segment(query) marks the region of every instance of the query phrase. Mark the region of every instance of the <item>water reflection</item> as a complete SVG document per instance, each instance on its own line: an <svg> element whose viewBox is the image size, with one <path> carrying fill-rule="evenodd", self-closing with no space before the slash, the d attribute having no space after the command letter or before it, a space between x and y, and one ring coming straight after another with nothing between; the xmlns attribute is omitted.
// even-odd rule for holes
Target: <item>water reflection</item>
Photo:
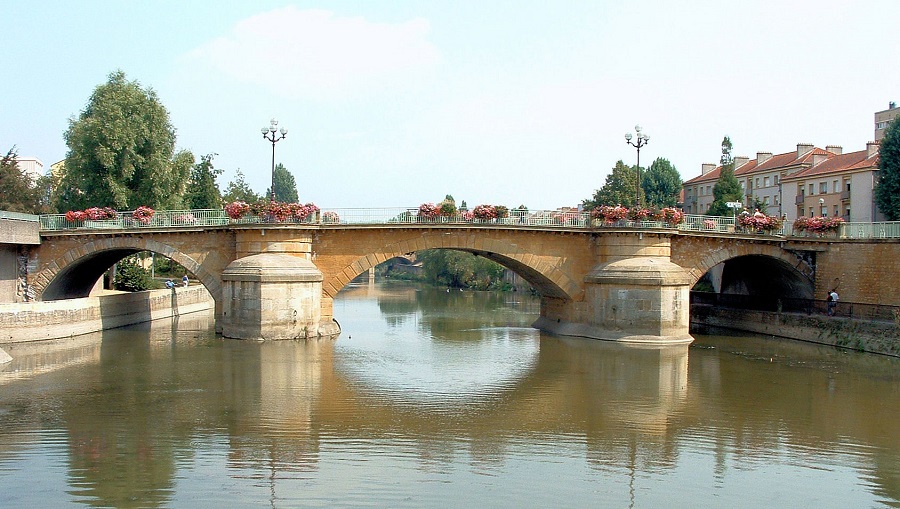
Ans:
<svg viewBox="0 0 900 509"><path fill-rule="evenodd" d="M12 350L16 369L0 371L0 506L60 506L76 501L90 505L127 507L190 506L187 500L217 505L352 505L356 503L434 507L475 504L480 497L504 493L497 506L549 505L563 494L576 506L594 504L598 485L613 506L690 506L713 495L723 505L747 505L753 494L769 491L787 506L825 497L839 505L895 505L900 498L900 375L896 359L851 354L821 347L761 339L700 336L692 346L653 349L628 347L607 342L547 336L528 327L538 304L515 294L442 293L395 287L363 287L341 295L334 307L345 332L336 340L253 343L216 338L209 313L189 316L57 343ZM57 479L46 464L65 467ZM23 483L42 487L26 492L15 488Z"/></svg>

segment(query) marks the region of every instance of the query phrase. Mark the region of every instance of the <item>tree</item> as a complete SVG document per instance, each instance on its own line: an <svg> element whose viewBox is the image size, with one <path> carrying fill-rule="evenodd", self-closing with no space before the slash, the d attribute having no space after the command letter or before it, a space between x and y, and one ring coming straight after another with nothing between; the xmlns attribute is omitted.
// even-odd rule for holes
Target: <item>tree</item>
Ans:
<svg viewBox="0 0 900 509"><path fill-rule="evenodd" d="M251 189L246 181L243 173L238 169L235 174L235 179L229 182L226 187L223 199L226 203L241 201L248 203L254 203L260 201L263 197L258 194Z"/></svg>
<svg viewBox="0 0 900 509"><path fill-rule="evenodd" d="M720 159L721 169L720 176L713 188L713 192L714 200L707 212L708 215L714 215L719 216L730 215L732 212L727 205L727 202L739 202L743 200L744 194L739 182L734 174L734 164L732 154L732 143L729 137L725 136L722 143L722 155Z"/></svg>
<svg viewBox="0 0 900 509"><path fill-rule="evenodd" d="M503 277L504 268L495 262L482 257L459 251L443 249L421 251L417 253L417 258L422 261L426 281L436 285L458 288L469 288L479 290L502 289L504 285Z"/></svg>
<svg viewBox="0 0 900 509"><path fill-rule="evenodd" d="M667 159L661 158L657 158L643 175L642 182L642 188L646 197L646 204L651 207L655 207L659 208L676 206L682 187L683 182L677 170Z"/></svg>
<svg viewBox="0 0 900 509"><path fill-rule="evenodd" d="M299 199L294 176L280 163L275 166L274 175L275 199L280 202L289 203L297 203ZM266 190L266 195L271 197L271 187Z"/></svg>
<svg viewBox="0 0 900 509"><path fill-rule="evenodd" d="M879 153L879 178L875 188L875 197L877 206L889 221L900 220L900 120L894 120L889 126L880 142Z"/></svg>
<svg viewBox="0 0 900 509"><path fill-rule="evenodd" d="M35 184L30 177L22 170L18 164L16 149L12 147L0 160L0 210L35 214L41 212L41 206L42 188Z"/></svg>
<svg viewBox="0 0 900 509"><path fill-rule="evenodd" d="M201 157L201 161L192 167L190 177L184 199L184 206L189 209L216 209L222 207L222 196L216 181L217 176L221 174L223 170L215 168L212 161L215 154L208 154Z"/></svg>
<svg viewBox="0 0 900 509"><path fill-rule="evenodd" d="M626 166L622 160L618 160L611 173L607 175L605 183L602 188L596 191L592 198L583 200L584 210L589 210L602 205L630 205L637 202L635 194L637 186L637 175L634 167Z"/></svg>
<svg viewBox="0 0 900 509"><path fill-rule="evenodd" d="M70 119L68 128L64 136L69 149L65 161L65 169L57 202L58 209L81 209L93 206L108 206L122 210L144 205L156 208L179 208L194 156L188 151L175 152L175 130L170 123L168 113L152 89L142 89L136 81L128 81L122 70L109 74L108 81L95 89L86 106L77 119Z"/></svg>
<svg viewBox="0 0 900 509"><path fill-rule="evenodd" d="M152 280L149 273L143 267L135 256L129 256L117 262L113 286L117 290L133 292L146 290L150 288L152 284Z"/></svg>

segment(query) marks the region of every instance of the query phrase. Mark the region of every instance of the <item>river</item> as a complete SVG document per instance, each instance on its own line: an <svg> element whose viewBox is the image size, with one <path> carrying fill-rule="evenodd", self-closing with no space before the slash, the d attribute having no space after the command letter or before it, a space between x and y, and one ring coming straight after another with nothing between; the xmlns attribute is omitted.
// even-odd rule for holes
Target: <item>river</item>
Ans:
<svg viewBox="0 0 900 509"><path fill-rule="evenodd" d="M344 331L336 340L264 342L226 340L214 334L212 314L200 313L59 341L3 346L15 359L0 369L0 507L397 507L420 508L471 507L766 507L900 507L900 359L757 336L699 336L690 347L634 348L608 342L546 335L529 327L539 311L539 301L524 293L449 292L406 284L351 286L336 298L333 309Z"/></svg>

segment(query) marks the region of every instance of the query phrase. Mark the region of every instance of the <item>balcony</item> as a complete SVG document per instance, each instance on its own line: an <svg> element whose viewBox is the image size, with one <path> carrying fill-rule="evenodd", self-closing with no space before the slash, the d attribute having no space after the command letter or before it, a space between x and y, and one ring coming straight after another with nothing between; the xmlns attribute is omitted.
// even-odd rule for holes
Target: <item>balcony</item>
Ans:
<svg viewBox="0 0 900 509"><path fill-rule="evenodd" d="M800 205L804 204L805 199L805 195L801 194L799 195L797 195L795 199L795 205Z"/></svg>
<svg viewBox="0 0 900 509"><path fill-rule="evenodd" d="M849 201L850 199L850 190L844 190L846 191L842 191L840 195L840 199L843 201Z"/></svg>

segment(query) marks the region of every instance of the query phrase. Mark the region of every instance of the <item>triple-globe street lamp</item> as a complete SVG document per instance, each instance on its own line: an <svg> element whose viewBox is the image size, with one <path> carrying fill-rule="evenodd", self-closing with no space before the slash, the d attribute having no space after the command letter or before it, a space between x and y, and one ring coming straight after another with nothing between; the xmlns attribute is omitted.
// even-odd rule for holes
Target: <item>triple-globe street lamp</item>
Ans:
<svg viewBox="0 0 900 509"><path fill-rule="evenodd" d="M275 177L275 144L285 138L288 131L283 126L279 131L277 128L278 122L274 117L270 121L270 126L261 128L261 131L263 138L271 142L272 146L271 179L271 201L276 201L275 186L274 187ZM278 132L280 136L275 135Z"/></svg>
<svg viewBox="0 0 900 509"><path fill-rule="evenodd" d="M636 204L639 209L640 207L640 149L649 142L649 136L642 132L642 129L640 125L635 125L636 137L636 141L632 141L633 137L630 132L625 134L626 143L637 148L636 185Z"/></svg>

